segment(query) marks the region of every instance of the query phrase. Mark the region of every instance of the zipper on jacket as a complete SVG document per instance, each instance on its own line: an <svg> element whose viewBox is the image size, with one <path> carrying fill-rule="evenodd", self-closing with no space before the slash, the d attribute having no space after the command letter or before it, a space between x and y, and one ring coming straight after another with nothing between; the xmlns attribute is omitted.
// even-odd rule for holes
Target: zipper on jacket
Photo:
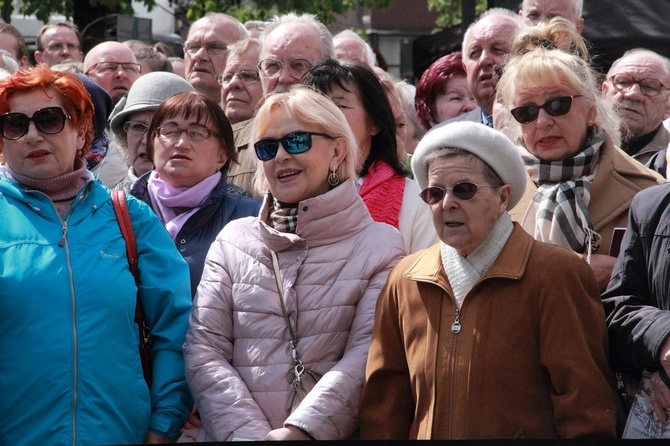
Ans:
<svg viewBox="0 0 670 446"><path fill-rule="evenodd" d="M457 334L459 333L461 329L460 318L460 308L457 307L456 309L454 322L451 326L451 329L452 333Z"/></svg>

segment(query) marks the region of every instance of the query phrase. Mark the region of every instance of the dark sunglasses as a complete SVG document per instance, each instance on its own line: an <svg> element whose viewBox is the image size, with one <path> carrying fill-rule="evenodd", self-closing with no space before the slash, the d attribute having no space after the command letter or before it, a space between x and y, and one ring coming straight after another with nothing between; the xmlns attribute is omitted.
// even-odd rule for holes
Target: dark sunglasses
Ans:
<svg viewBox="0 0 670 446"><path fill-rule="evenodd" d="M261 161L267 161L276 157L280 142L283 146L285 151L290 154L298 154L303 153L311 149L312 145L312 136L319 136L331 139L335 139L331 136L323 133L313 132L294 132L277 139L263 139L258 141L254 145L257 156Z"/></svg>
<svg viewBox="0 0 670 446"><path fill-rule="evenodd" d="M471 200L477 193L479 188L488 187L493 188L497 188L501 186L479 185L469 182L461 182L456 184L452 187L444 188L437 186L430 186L421 191L419 195L423 201L430 205L436 204L442 201L448 190L451 190L455 197L460 200Z"/></svg>
<svg viewBox="0 0 670 446"><path fill-rule="evenodd" d="M532 122L538 118L540 109L542 109L551 116L555 117L565 115L570 111L573 99L582 95L576 95L574 96L565 96L551 99L543 104L541 105L527 105L518 107L511 110L511 113L518 122L522 124L526 124Z"/></svg>
<svg viewBox="0 0 670 446"><path fill-rule="evenodd" d="M64 127L66 119L70 119L70 116L66 115L60 107L50 107L38 110L30 117L22 113L7 113L0 116L0 132L5 139L12 140L17 140L24 136L28 131L31 120L38 131L47 134L56 134L62 131Z"/></svg>

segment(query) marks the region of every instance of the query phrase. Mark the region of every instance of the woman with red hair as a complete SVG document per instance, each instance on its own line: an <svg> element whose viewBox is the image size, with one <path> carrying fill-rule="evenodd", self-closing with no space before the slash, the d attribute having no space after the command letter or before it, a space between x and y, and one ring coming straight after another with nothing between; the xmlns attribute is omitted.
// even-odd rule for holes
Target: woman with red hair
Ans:
<svg viewBox="0 0 670 446"><path fill-rule="evenodd" d="M84 159L93 138L93 102L81 81L74 75L52 70L44 64L17 72L0 82L0 146L6 165L0 167L0 289L0 413L4 421L0 429L0 444L117 444L168 441L176 438L188 415L192 402L185 379L181 347L184 341L190 304L188 268L153 212L133 197L126 199L139 252L138 270L134 277L129 268L125 242L116 218L109 191L87 170ZM145 380L139 350L139 332L134 320L138 300L149 324L152 359L155 365L150 387Z"/></svg>

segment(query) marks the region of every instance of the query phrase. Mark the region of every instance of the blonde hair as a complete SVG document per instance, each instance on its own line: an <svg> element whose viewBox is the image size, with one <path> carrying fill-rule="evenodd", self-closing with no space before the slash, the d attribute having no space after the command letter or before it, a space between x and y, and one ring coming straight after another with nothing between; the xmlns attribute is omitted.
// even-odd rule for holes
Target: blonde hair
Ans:
<svg viewBox="0 0 670 446"><path fill-rule="evenodd" d="M272 112L278 109L283 109L296 124L296 128L303 125L336 138L344 138L346 142L345 155L342 162L336 169L336 173L342 182L350 178L356 178L356 166L358 165L359 151L355 137L342 111L326 96L307 86L301 85L296 85L286 92L273 93L267 97L255 115L249 143L249 149L254 150L254 143L260 139L260 133L271 125ZM257 192L262 193L269 187L262 168L262 163L259 159L254 185Z"/></svg>
<svg viewBox="0 0 670 446"><path fill-rule="evenodd" d="M496 115L496 128L502 131L513 141L517 141L521 135L521 126L511 115L510 110L515 108L514 100L518 91L523 88L539 88L555 85L564 85L571 89L575 95L581 95L587 106L595 106L597 111L594 124L605 130L614 141L615 145L620 144L619 118L608 101L603 98L600 92L600 83L597 75L590 65L588 49L583 39L566 19L557 17L548 22L525 28L516 37L513 44L512 58L507 64L497 86L497 101L502 104Z"/></svg>

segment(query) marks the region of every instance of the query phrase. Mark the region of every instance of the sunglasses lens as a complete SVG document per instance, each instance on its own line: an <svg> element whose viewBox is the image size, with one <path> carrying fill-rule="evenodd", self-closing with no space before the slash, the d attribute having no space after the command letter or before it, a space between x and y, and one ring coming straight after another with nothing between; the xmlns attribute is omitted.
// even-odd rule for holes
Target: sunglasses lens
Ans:
<svg viewBox="0 0 670 446"><path fill-rule="evenodd" d="M570 111L572 100L572 98L568 96L554 99L545 104L543 107L548 114L552 116L561 116L566 114Z"/></svg>
<svg viewBox="0 0 670 446"><path fill-rule="evenodd" d="M438 203L442 200L445 194L444 190L438 187L429 187L424 189L420 194L421 199L428 204L431 205Z"/></svg>
<svg viewBox="0 0 670 446"><path fill-rule="evenodd" d="M453 193L455 197L461 200L469 200L473 198L476 194L478 190L478 186L476 184L467 182L463 182L455 185L452 189Z"/></svg>
<svg viewBox="0 0 670 446"><path fill-rule="evenodd" d="M540 107L536 106L529 105L527 106L522 106L511 110L511 113L518 122L522 124L528 123L533 121L537 118L539 113Z"/></svg>
<svg viewBox="0 0 670 446"><path fill-rule="evenodd" d="M287 152L291 154L298 154L303 153L307 151L311 148L312 144L311 135L305 132L299 132L286 135L283 139L284 147Z"/></svg>
<svg viewBox="0 0 670 446"><path fill-rule="evenodd" d="M10 113L2 116L2 134L6 139L15 140L20 138L27 133L28 129L29 121L27 116L21 113Z"/></svg>
<svg viewBox="0 0 670 446"><path fill-rule="evenodd" d="M46 134L56 134L63 130L65 121L65 117L60 108L54 107L52 108L48 108L37 111L33 116L33 120L37 129Z"/></svg>
<svg viewBox="0 0 670 446"><path fill-rule="evenodd" d="M257 156L261 161L267 161L272 159L276 156L279 142L276 140L271 140L261 140L255 143L254 146Z"/></svg>

